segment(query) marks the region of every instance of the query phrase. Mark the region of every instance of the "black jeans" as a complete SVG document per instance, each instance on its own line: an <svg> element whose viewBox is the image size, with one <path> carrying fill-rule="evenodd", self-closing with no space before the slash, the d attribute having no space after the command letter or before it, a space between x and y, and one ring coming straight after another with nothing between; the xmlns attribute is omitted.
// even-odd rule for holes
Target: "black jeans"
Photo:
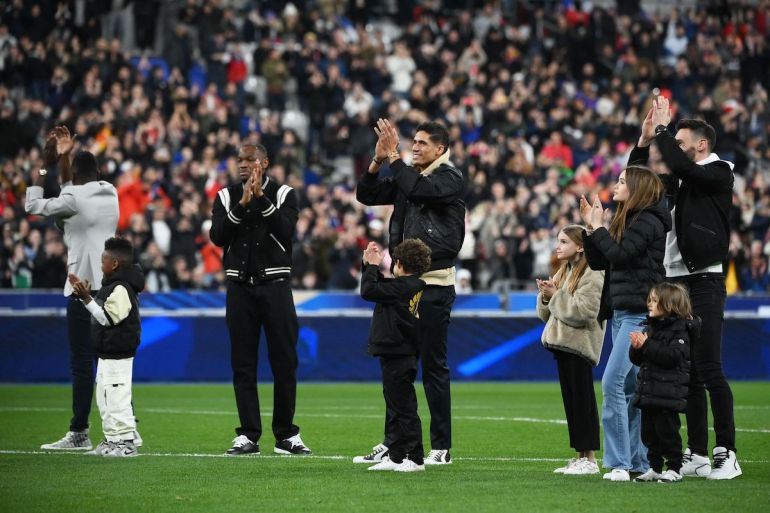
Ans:
<svg viewBox="0 0 770 513"><path fill-rule="evenodd" d="M95 373L95 350L91 335L91 315L80 300L70 297L67 306L67 322L70 351L70 365L72 377L72 408L73 414L70 424L69 431L83 431L89 427L89 418L94 391Z"/></svg>
<svg viewBox="0 0 770 513"><path fill-rule="evenodd" d="M691 352L691 377L686 411L688 439L688 446L693 453L708 457L708 410L706 398L706 389L709 393L716 437L716 445L735 451L735 430L732 392L723 372L722 363L722 334L726 293L724 279L711 275L699 276L695 275L682 278L673 278L672 281L684 283L689 289L694 314L700 317L702 324L699 337L690 340Z"/></svg>
<svg viewBox="0 0 770 513"><path fill-rule="evenodd" d="M257 386L258 350L261 331L264 327L267 344L268 357L274 378L274 401L272 425L273 434L278 441L291 437L299 433L299 427L293 424L296 399L296 371L298 363L296 348L298 333L298 322L289 280L254 285L229 281L227 285L226 310L226 319L231 341L231 365L233 372L233 383L240 424L236 431L237 435L244 435L254 442L258 442L262 433L262 429Z"/></svg>
<svg viewBox="0 0 770 513"><path fill-rule="evenodd" d="M417 355L389 355L380 357L383 383L383 392L387 410L393 413L392 438L389 445L389 458L399 464L405 457L420 465L424 463L424 451L422 441L422 430L421 423L418 413L418 406L414 383L417 371Z"/></svg>
<svg viewBox="0 0 770 513"><path fill-rule="evenodd" d="M450 449L452 444L451 429L451 404L450 375L447 360L447 338L451 312L456 296L454 286L427 286L424 290L419 305L419 319L420 351L423 384L431 417L430 426L431 448L437 450ZM383 443L389 447L394 439L393 431L394 427L393 412L386 408L385 438Z"/></svg>
<svg viewBox="0 0 770 513"><path fill-rule="evenodd" d="M681 469L683 453L682 448L682 441L680 433L681 424L679 413L674 411L656 408L641 408L641 433L642 441L648 449L648 459L651 469L660 474L663 470L664 457L668 469L679 473Z"/></svg>
<svg viewBox="0 0 770 513"><path fill-rule="evenodd" d="M598 411L592 372L592 365L585 359L575 354L558 350L553 350L555 360L556 359L562 396L568 428L570 446L577 452L596 450L600 448L599 433L600 435Z"/></svg>

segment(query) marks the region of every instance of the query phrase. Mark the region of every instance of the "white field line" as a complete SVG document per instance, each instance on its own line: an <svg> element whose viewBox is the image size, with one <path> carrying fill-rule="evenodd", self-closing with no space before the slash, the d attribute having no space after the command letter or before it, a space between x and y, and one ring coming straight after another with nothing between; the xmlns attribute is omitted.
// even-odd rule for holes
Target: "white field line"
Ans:
<svg viewBox="0 0 770 513"><path fill-rule="evenodd" d="M566 419L548 419L528 417L494 416L475 416L453 415L453 419L458 420L483 421L520 422L547 424L566 425ZM236 414L235 410L231 411L217 410L195 410L152 408L141 408L140 413L151 413L175 415L197 415L232 416ZM298 417L325 418L372 419L382 419L382 414L375 415L371 414L358 415L327 413L310 413L304 410ZM59 407L0 407L0 412L66 412L70 409ZM764 429L736 428L736 432L749 433L759 433L770 434L770 429ZM263 412L263 416L271 416L271 412ZM687 425L682 425L683 430Z"/></svg>
<svg viewBox="0 0 770 513"><path fill-rule="evenodd" d="M298 456L294 457L285 455L270 455L266 454L234 457L220 453L216 454L208 453L155 453L141 452L139 456L148 457L170 457L193 458L217 458L238 460L247 459L256 459L297 460L309 459L343 461L352 460L352 456L338 455L318 455ZM547 462L563 462L564 458L538 458L516 457L453 457L453 460L460 461L483 462L526 462L530 463ZM0 450L0 455L71 455L84 456L84 452L72 451L55 451L7 450ZM741 459L741 463L758 464L769 464L769 460L745 460Z"/></svg>

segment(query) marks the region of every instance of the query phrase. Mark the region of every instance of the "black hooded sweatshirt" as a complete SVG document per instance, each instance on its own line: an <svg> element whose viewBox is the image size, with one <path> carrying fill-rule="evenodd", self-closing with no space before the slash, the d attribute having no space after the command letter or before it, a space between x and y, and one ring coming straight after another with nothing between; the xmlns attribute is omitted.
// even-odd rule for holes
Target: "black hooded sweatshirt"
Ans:
<svg viewBox="0 0 770 513"><path fill-rule="evenodd" d="M131 303L131 310L126 318L116 323L105 310L105 315L108 321L108 326L102 326L99 322L92 318L92 335L97 356L103 359L122 359L134 357L140 342L141 330L141 324L137 296L144 289L145 279L142 269L137 265L121 267L112 274L104 276L101 288L94 299L101 308L117 286L121 285L126 289Z"/></svg>

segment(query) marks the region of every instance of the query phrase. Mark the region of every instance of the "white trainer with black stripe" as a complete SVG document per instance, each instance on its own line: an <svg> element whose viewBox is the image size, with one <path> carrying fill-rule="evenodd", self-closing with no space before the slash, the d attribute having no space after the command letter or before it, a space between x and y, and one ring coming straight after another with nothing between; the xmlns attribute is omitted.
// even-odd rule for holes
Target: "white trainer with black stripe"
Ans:
<svg viewBox="0 0 770 513"><path fill-rule="evenodd" d="M449 450L436 450L434 449L429 452L428 456L425 457L424 464L427 465L446 465L452 463L451 456Z"/></svg>
<svg viewBox="0 0 770 513"><path fill-rule="evenodd" d="M700 477L708 477L711 471L711 465L708 457L692 453L690 448L686 448L683 455L681 471L680 470L682 476Z"/></svg>
<svg viewBox="0 0 770 513"><path fill-rule="evenodd" d="M353 463L360 464L366 463L367 464L374 464L378 463L384 459L388 454L388 447L383 444L379 444L375 446L370 454L363 456L357 456L353 458Z"/></svg>
<svg viewBox="0 0 770 513"><path fill-rule="evenodd" d="M714 464L712 470L706 478L710 480L727 480L736 478L742 474L742 470L737 460L735 452L722 447L715 447L713 450L713 456Z"/></svg>

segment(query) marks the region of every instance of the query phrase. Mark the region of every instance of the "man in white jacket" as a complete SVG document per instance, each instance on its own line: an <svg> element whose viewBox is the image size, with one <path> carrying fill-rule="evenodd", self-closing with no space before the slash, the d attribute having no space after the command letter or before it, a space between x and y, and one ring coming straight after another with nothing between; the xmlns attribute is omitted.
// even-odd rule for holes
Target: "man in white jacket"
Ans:
<svg viewBox="0 0 770 513"><path fill-rule="evenodd" d="M91 289L97 290L102 283L101 257L105 240L115 235L119 214L117 191L112 184L98 179L98 166L94 155L86 151L79 151L70 162L74 141L66 127L56 127L50 135L45 150L45 167L52 167L58 161L61 183L61 191L58 197L44 199L43 187L48 170L44 168L39 170L32 186L27 189L25 207L27 213L54 218L58 227L63 230L64 241L68 249L67 265L69 274L74 274L89 284ZM68 299L67 314L70 361L73 383L72 404L73 414L67 434L57 442L41 445L42 450L91 450L92 446L88 434L88 424L95 379L94 369L95 355L91 337L90 314L83 304L72 295L72 285L65 280L64 294Z"/></svg>

